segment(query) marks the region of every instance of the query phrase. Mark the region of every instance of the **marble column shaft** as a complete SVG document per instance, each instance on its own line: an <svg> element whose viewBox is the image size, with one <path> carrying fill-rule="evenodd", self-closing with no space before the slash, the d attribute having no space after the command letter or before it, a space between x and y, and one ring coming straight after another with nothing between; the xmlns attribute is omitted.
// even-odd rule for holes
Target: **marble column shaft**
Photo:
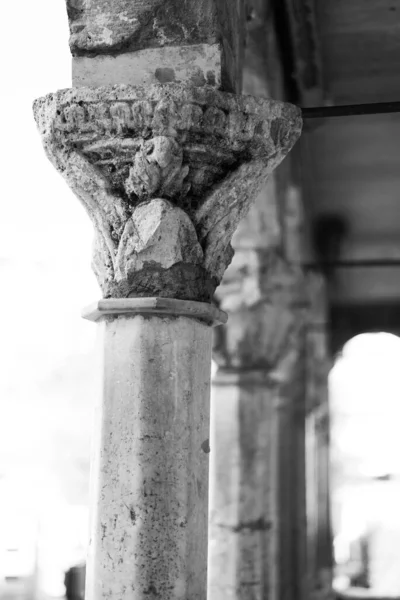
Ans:
<svg viewBox="0 0 400 600"><path fill-rule="evenodd" d="M210 324L219 311L198 303L172 301L146 312L144 302L124 301L126 313L113 315L106 311L90 311L86 317L100 321L103 362L101 392L97 402L92 461L92 522L87 571L86 599L113 598L124 600L130 598L205 599L206 579L207 530L204 525L207 519L208 498L209 398L212 333ZM183 312L182 306L197 309L194 317ZM120 301L111 301L111 307L122 310Z"/></svg>

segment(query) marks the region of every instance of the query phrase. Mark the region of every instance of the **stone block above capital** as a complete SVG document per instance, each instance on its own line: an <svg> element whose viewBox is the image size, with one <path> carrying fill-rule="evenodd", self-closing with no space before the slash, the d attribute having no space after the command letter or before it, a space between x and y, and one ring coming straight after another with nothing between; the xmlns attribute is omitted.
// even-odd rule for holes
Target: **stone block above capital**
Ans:
<svg viewBox="0 0 400 600"><path fill-rule="evenodd" d="M110 78L117 73L118 79L113 83L145 84L150 75L151 83L177 82L184 80L193 85L214 85L228 91L239 92L240 88L245 19L244 0L112 0L66 0L70 29L70 46L73 57L73 68L74 86L84 78L87 85L100 85L99 78L103 78L103 84L111 84Z"/></svg>
<svg viewBox="0 0 400 600"><path fill-rule="evenodd" d="M301 133L300 109L288 104L219 92L212 88L166 84L151 86L116 86L62 90L35 101L34 111L47 156L84 205L95 226L96 238L93 265L105 298L150 297L167 297L185 300L210 301L233 254L230 243L233 233L270 174L290 150Z"/></svg>

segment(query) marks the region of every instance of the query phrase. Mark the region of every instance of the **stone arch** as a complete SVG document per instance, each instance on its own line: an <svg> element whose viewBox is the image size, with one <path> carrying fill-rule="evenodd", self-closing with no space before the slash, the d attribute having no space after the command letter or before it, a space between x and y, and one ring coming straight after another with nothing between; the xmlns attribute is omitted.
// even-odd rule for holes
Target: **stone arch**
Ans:
<svg viewBox="0 0 400 600"><path fill-rule="evenodd" d="M330 319L329 317L331 355L336 356L341 353L346 343L356 336L364 333L385 332L400 336L400 311L397 303L391 302L380 302L382 303L366 304L341 304L333 305L330 309Z"/></svg>
<svg viewBox="0 0 400 600"><path fill-rule="evenodd" d="M400 386L397 373L400 360L400 330L390 314L384 315L383 311L364 310L361 315L356 315L355 307L348 316L346 328L342 320L341 339L343 344L337 347L337 358L330 375L331 451L331 500L336 560L337 585L342 585L347 576L353 587L368 587L377 599L400 593L400 578L397 573L397 564L400 553L400 521L394 508L400 500L400 445L397 426L400 409L398 402ZM384 323L389 324L391 331L382 331Z"/></svg>

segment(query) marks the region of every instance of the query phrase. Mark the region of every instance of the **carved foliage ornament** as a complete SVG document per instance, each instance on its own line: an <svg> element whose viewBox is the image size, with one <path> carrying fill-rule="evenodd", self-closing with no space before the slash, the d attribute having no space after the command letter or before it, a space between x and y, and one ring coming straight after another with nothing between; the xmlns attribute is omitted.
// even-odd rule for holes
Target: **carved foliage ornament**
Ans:
<svg viewBox="0 0 400 600"><path fill-rule="evenodd" d="M105 297L162 296L209 301L232 257L230 241L234 230L269 175L291 149L301 132L300 110L290 104L222 93L210 88L192 88L170 84L148 87L116 86L92 89L84 88L63 90L39 99L34 103L34 112L47 155L85 206L94 223L97 235L94 256L94 268Z"/></svg>

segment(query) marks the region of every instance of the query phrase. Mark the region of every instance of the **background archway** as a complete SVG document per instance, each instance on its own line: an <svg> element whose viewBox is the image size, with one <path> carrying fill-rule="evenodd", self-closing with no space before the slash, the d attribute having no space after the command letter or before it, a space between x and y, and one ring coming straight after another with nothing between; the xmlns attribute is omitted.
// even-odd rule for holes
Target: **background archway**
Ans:
<svg viewBox="0 0 400 600"><path fill-rule="evenodd" d="M400 595L400 473L400 437L397 432L400 419L400 338L389 333L358 334L345 344L331 371L329 380L331 417L331 478L332 512L336 569L335 586L344 589L350 585L369 589L377 596Z"/></svg>

